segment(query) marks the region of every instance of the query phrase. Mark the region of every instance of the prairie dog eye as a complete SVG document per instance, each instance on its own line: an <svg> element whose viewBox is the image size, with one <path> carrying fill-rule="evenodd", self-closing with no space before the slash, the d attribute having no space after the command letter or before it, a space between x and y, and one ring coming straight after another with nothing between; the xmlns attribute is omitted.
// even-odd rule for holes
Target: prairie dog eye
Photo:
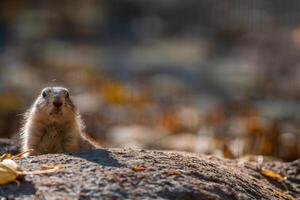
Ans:
<svg viewBox="0 0 300 200"><path fill-rule="evenodd" d="M42 91L42 96L44 99L47 95L46 91Z"/></svg>
<svg viewBox="0 0 300 200"><path fill-rule="evenodd" d="M66 91L66 94L65 94L68 99L69 97L69 93L70 92Z"/></svg>

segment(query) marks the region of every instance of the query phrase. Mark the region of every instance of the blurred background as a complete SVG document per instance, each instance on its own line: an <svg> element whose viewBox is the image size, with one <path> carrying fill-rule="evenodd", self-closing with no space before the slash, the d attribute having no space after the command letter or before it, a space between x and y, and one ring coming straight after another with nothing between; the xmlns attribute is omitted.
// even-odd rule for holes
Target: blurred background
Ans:
<svg viewBox="0 0 300 200"><path fill-rule="evenodd" d="M27 110L43 87L58 85L68 87L76 104L79 108L87 125L86 131L105 147L122 147L181 150L204 153L234 158L250 155L266 155L288 161L300 158L300 6L299 0L255 0L249 1L229 0L225 1L217 0L101 0L48 1L44 0L29 1L1 0L0 5L0 137L14 137L21 126L22 114Z"/></svg>

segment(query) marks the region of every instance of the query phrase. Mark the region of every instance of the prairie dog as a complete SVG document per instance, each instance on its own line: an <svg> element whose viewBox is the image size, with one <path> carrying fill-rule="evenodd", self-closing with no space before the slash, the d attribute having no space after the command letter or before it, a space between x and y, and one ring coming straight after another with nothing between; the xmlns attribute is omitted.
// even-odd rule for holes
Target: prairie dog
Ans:
<svg viewBox="0 0 300 200"><path fill-rule="evenodd" d="M47 87L42 90L40 94L31 107L25 114L25 122L21 131L22 150L25 151L32 149L34 150L26 155L35 155L51 153L73 152L90 149L98 147L97 144L87 137L87 135L83 132L84 128L84 124L82 120L79 112L73 103L69 95L69 91L65 88L61 87Z"/></svg>

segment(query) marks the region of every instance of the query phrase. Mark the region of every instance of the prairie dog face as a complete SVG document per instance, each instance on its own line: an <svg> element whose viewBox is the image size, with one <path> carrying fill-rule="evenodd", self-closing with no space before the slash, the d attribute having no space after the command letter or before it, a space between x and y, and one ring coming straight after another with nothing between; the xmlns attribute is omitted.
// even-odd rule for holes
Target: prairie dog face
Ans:
<svg viewBox="0 0 300 200"><path fill-rule="evenodd" d="M50 121L65 121L69 118L74 118L75 112L75 108L69 96L69 92L66 88L60 87L47 87L42 90L40 94L35 103L35 107L37 112L44 115L45 116L47 116Z"/></svg>

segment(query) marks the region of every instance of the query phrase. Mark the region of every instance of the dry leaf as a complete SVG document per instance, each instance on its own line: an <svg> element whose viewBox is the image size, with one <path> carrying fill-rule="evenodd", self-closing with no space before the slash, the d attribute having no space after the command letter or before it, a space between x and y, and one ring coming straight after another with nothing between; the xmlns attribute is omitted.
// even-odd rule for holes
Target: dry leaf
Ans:
<svg viewBox="0 0 300 200"><path fill-rule="evenodd" d="M33 150L34 149L29 149L29 150L22 152L16 155L11 157L12 161L13 160L17 158L20 158L27 154L32 152Z"/></svg>
<svg viewBox="0 0 300 200"><path fill-rule="evenodd" d="M64 166L62 165L58 165L50 169L42 170L33 171L25 172L20 172L20 174L25 175L34 175L45 174L57 172L64 168Z"/></svg>
<svg viewBox="0 0 300 200"><path fill-rule="evenodd" d="M275 172L262 168L260 171L261 174L265 176L273 179L279 182L280 182L286 179L286 177L284 177L279 174L278 174Z"/></svg>
<svg viewBox="0 0 300 200"><path fill-rule="evenodd" d="M1 162L5 159L10 159L11 158L11 154L7 153L3 154L0 158L0 162Z"/></svg>
<svg viewBox="0 0 300 200"><path fill-rule="evenodd" d="M172 176L173 175L177 176L181 176L182 175L181 172L174 170L168 170L167 173L167 175Z"/></svg>
<svg viewBox="0 0 300 200"><path fill-rule="evenodd" d="M51 169L55 167L55 165L41 164L43 165L39 165L39 168L44 169Z"/></svg>
<svg viewBox="0 0 300 200"><path fill-rule="evenodd" d="M19 167L18 166L14 161L9 159L6 159L1 162L0 163L0 184L6 184L16 180L19 176L20 175L18 171Z"/></svg>
<svg viewBox="0 0 300 200"><path fill-rule="evenodd" d="M293 200L294 198L289 194L283 193L279 191L273 189L273 193L278 196L284 199L289 200Z"/></svg>
<svg viewBox="0 0 300 200"><path fill-rule="evenodd" d="M26 151L16 155L17 156L12 156L9 154L5 154L0 157L0 184L6 184L14 181L18 183L17 179L25 175L32 175L41 174L57 172L64 167L62 165L58 165L50 169L44 170L33 171L27 172L21 170L19 166L14 160L15 159L23 156L24 154L29 152L30 151Z"/></svg>
<svg viewBox="0 0 300 200"><path fill-rule="evenodd" d="M110 104L123 105L128 105L141 106L148 101L149 101L149 98L147 94L141 92L135 91L132 90L121 84L123 83L116 81L109 80L111 81L104 81L100 89L102 96L106 103Z"/></svg>
<svg viewBox="0 0 300 200"><path fill-rule="evenodd" d="M135 171L141 171L145 170L145 167L141 166L131 166L131 169Z"/></svg>
<svg viewBox="0 0 300 200"><path fill-rule="evenodd" d="M227 144L224 144L223 147L223 156L226 158L232 158L230 159L235 158L236 158L236 157L232 151Z"/></svg>

